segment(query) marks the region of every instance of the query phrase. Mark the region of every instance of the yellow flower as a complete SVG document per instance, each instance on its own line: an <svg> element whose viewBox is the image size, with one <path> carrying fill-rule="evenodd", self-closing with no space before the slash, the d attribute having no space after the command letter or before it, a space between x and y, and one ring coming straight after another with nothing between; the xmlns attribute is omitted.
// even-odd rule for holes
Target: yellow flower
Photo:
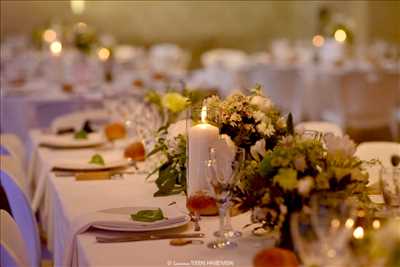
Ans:
<svg viewBox="0 0 400 267"><path fill-rule="evenodd" d="M171 111L175 113L181 112L182 111L187 107L189 103L189 99L188 98L183 96L178 93L174 93L173 91L173 93L169 93L165 94L162 98L162 105Z"/></svg>
<svg viewBox="0 0 400 267"><path fill-rule="evenodd" d="M298 183L297 178L297 173L295 170L288 168L280 168L278 174L274 176L273 181L276 184L280 185L284 190L288 190L288 191L292 190L296 188Z"/></svg>

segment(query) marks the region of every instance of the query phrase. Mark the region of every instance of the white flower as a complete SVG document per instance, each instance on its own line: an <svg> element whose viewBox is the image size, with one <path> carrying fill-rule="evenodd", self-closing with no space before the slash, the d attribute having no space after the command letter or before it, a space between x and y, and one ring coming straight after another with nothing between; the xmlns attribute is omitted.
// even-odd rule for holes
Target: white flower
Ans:
<svg viewBox="0 0 400 267"><path fill-rule="evenodd" d="M346 135L343 137L336 136L331 133L327 133L329 134L325 134L324 139L328 154L335 155L339 154L350 157L353 156L356 150L356 146L354 142L350 139L348 135Z"/></svg>
<svg viewBox="0 0 400 267"><path fill-rule="evenodd" d="M186 120L181 120L177 122L170 125L167 130L166 143L167 143L169 152L172 153L177 150L179 141L177 138L180 135L186 136Z"/></svg>
<svg viewBox="0 0 400 267"><path fill-rule="evenodd" d="M250 103L253 105L257 106L261 111L265 112L269 111L269 110L273 105L271 101L267 98L262 96L260 96L256 95L258 96L253 96Z"/></svg>
<svg viewBox="0 0 400 267"><path fill-rule="evenodd" d="M259 110L256 110L258 111L254 112L253 116L256 122L259 122L264 121L265 117L265 113Z"/></svg>
<svg viewBox="0 0 400 267"><path fill-rule="evenodd" d="M232 140L230 136L226 134L222 134L221 137L226 143L230 149L232 151L236 151L236 146L234 142Z"/></svg>
<svg viewBox="0 0 400 267"><path fill-rule="evenodd" d="M237 113L233 113L230 118L231 121L236 122L240 122L241 120L241 116Z"/></svg>
<svg viewBox="0 0 400 267"><path fill-rule="evenodd" d="M283 117L281 117L277 120L276 125L279 129L282 129L286 127L286 119Z"/></svg>
<svg viewBox="0 0 400 267"><path fill-rule="evenodd" d="M179 135L186 135L186 120L179 120L181 121L177 121L177 122L170 125L167 130L167 140L172 140Z"/></svg>
<svg viewBox="0 0 400 267"><path fill-rule="evenodd" d="M252 147L251 145L250 151L250 155L251 153L252 157L258 161L262 160L260 159L260 155L263 159L265 157L266 151L265 146L266 144L264 139L260 139L262 140L258 140Z"/></svg>
<svg viewBox="0 0 400 267"><path fill-rule="evenodd" d="M256 128L257 128L257 131L263 135L270 137L271 136L274 134L275 130L272 124L270 123L267 124L264 120L263 122L259 123Z"/></svg>
<svg viewBox="0 0 400 267"><path fill-rule="evenodd" d="M300 194L304 196L307 196L313 187L314 186L314 182L312 178L308 176L298 181L297 188Z"/></svg>

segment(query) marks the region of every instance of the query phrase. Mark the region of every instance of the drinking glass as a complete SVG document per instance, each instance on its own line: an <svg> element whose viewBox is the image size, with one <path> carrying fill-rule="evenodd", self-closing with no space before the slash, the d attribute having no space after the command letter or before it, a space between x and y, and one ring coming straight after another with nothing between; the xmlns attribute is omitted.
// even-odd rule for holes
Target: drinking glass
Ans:
<svg viewBox="0 0 400 267"><path fill-rule="evenodd" d="M316 196L311 199L311 206L304 208L301 212L293 214L291 217L290 225L293 242L298 253L305 266L349 266L351 259L349 245L351 237L356 221L356 214L354 206L351 201L341 200L333 200L333 197L325 196Z"/></svg>
<svg viewBox="0 0 400 267"><path fill-rule="evenodd" d="M400 208L400 168L396 167L381 167L379 179L384 201L388 208L393 209L398 211Z"/></svg>
<svg viewBox="0 0 400 267"><path fill-rule="evenodd" d="M233 248L238 245L234 242L228 239L228 235L224 234L225 229L225 221L230 203L230 201L232 190L243 168L244 160L244 149L238 148L229 148L227 144L224 149L220 144L210 148L210 157L208 161L206 161L207 175L207 180L212 194L216 201L219 211L219 235L217 239L208 243L207 247L212 249L221 248Z"/></svg>

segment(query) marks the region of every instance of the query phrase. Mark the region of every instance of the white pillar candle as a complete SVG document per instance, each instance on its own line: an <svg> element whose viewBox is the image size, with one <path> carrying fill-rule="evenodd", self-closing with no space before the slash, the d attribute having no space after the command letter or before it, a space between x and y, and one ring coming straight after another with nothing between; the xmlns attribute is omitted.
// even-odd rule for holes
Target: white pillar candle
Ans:
<svg viewBox="0 0 400 267"><path fill-rule="evenodd" d="M211 145L218 139L219 133L219 129L216 127L207 123L206 121L207 113L206 107L203 107L201 113L202 122L190 128L188 132L188 140L189 150L188 154L189 158L188 163L188 170L187 174L188 176L187 183L188 196L200 190L204 190L208 189L207 182L205 161L209 159L209 150Z"/></svg>

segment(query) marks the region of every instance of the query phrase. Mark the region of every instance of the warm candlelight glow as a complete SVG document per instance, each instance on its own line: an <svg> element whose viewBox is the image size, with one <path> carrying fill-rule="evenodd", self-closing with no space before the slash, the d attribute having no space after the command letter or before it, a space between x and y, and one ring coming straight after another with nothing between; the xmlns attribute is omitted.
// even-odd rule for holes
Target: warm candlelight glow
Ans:
<svg viewBox="0 0 400 267"><path fill-rule="evenodd" d="M105 48L100 48L97 52L98 58L102 61L107 61L109 59L110 55L111 54L109 49Z"/></svg>
<svg viewBox="0 0 400 267"><path fill-rule="evenodd" d="M83 0L71 0L70 2L70 6L73 13L74 14L78 15L83 13L85 9L85 1Z"/></svg>
<svg viewBox="0 0 400 267"><path fill-rule="evenodd" d="M205 106L203 106L201 112L201 121L202 123L206 123L207 113L207 107Z"/></svg>
<svg viewBox="0 0 400 267"><path fill-rule="evenodd" d="M55 41L50 44L50 50L53 55L58 56L60 54L62 50L62 46L61 42L57 41Z"/></svg>
<svg viewBox="0 0 400 267"><path fill-rule="evenodd" d="M74 26L76 31L79 32L84 32L86 30L87 26L87 24L83 22L79 22L74 25L76 26Z"/></svg>
<svg viewBox="0 0 400 267"><path fill-rule="evenodd" d="M335 229L339 228L340 224L340 221L337 219L333 219L331 222L331 227Z"/></svg>
<svg viewBox="0 0 400 267"><path fill-rule="evenodd" d="M316 47L322 47L324 44L325 40L323 36L321 35L315 35L312 40L313 45Z"/></svg>
<svg viewBox="0 0 400 267"><path fill-rule="evenodd" d="M43 36L43 40L48 43L54 42L57 38L57 34L54 30L50 29L48 29L44 31Z"/></svg>
<svg viewBox="0 0 400 267"><path fill-rule="evenodd" d="M342 29L339 29L335 31L334 36L335 40L338 42L344 42L346 40L347 36L346 32Z"/></svg>
<svg viewBox="0 0 400 267"><path fill-rule="evenodd" d="M359 226L354 230L353 235L353 237L356 239L362 239L364 236L364 229L360 226Z"/></svg>
<svg viewBox="0 0 400 267"><path fill-rule="evenodd" d="M327 251L327 256L330 258L334 258L336 255L336 251L332 249L331 249Z"/></svg>
<svg viewBox="0 0 400 267"><path fill-rule="evenodd" d="M379 229L381 225L381 224L379 220L374 220L372 224L372 227L375 229Z"/></svg>
<svg viewBox="0 0 400 267"><path fill-rule="evenodd" d="M345 225L346 228L352 228L354 224L354 220L350 218L346 220Z"/></svg>

